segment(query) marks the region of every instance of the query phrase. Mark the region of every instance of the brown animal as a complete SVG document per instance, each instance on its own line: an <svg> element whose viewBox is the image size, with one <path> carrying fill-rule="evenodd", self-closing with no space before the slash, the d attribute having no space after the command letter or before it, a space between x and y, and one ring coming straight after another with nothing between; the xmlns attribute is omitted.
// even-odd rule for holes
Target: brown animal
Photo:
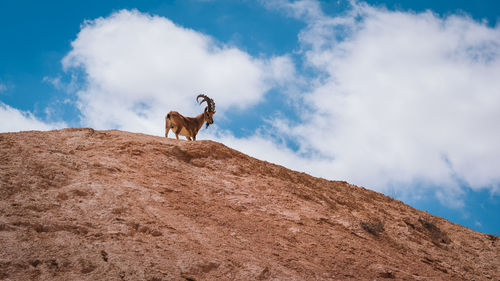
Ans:
<svg viewBox="0 0 500 281"><path fill-rule="evenodd" d="M171 111L166 115L165 119L166 123L165 132L165 137L168 137L169 130L172 129L175 134L177 139L179 139L179 135L184 136L189 140L196 140L196 135L203 125L204 122L206 122L206 127L213 123L213 116L215 113L215 104L213 100L205 95L201 94L196 97L197 102L201 105L205 101L207 104L203 113L195 117L186 117L180 114L176 111ZM203 98L201 102L198 101L201 98Z"/></svg>

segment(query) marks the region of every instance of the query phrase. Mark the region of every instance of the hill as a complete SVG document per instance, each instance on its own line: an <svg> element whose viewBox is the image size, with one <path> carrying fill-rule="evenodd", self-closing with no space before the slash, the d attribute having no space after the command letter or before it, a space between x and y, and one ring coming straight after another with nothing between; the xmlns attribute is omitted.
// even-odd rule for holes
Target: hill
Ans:
<svg viewBox="0 0 500 281"><path fill-rule="evenodd" d="M416 209L378 193L340 181L329 181L289 170L283 167L255 159L213 141L190 142L119 131L97 131L90 129L65 129L51 132L27 132L0 134L0 280L330 280L500 280L500 250L497 236L480 233Z"/></svg>

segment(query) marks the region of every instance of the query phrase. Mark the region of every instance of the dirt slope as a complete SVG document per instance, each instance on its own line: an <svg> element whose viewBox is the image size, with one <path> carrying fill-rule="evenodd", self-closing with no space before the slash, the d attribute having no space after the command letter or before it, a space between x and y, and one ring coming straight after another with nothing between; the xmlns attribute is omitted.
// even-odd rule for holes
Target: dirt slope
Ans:
<svg viewBox="0 0 500 281"><path fill-rule="evenodd" d="M29 132L0 134L0 280L342 280L500 280L500 242L496 236L479 233L418 210L378 193L343 182L323 180L252 158L218 143L207 141L189 142L118 131L95 131L91 129L67 129L50 132Z"/></svg>

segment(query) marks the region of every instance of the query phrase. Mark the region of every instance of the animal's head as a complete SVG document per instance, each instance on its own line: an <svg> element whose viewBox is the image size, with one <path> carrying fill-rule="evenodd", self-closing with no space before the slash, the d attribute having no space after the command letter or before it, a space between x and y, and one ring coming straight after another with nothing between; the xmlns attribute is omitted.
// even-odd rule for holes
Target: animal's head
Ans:
<svg viewBox="0 0 500 281"><path fill-rule="evenodd" d="M204 110L204 115L206 123L206 127L207 127L214 122L213 120L213 116L215 113L215 104L213 100L207 96L202 94L199 94L196 99L200 104L206 101L207 105ZM200 100L199 102L199 98L202 98L201 102Z"/></svg>

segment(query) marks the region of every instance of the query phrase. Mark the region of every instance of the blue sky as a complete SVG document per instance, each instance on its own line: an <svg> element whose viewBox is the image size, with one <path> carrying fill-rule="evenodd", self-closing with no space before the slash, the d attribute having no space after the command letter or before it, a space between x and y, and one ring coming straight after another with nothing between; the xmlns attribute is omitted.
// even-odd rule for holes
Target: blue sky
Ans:
<svg viewBox="0 0 500 281"><path fill-rule="evenodd" d="M193 116L202 110L193 100L196 95L203 92L215 99L217 110L214 126L202 130L198 138L216 140L258 158L327 179L342 180L378 191L418 208L482 232L500 234L500 154L500 81L500 28L498 24L500 5L495 1L288 1L284 0L264 1L15 1L0 1L0 118L10 121L0 123L0 131L45 130L67 127L93 127L97 129L119 129L163 136L163 116L171 109Z"/></svg>

